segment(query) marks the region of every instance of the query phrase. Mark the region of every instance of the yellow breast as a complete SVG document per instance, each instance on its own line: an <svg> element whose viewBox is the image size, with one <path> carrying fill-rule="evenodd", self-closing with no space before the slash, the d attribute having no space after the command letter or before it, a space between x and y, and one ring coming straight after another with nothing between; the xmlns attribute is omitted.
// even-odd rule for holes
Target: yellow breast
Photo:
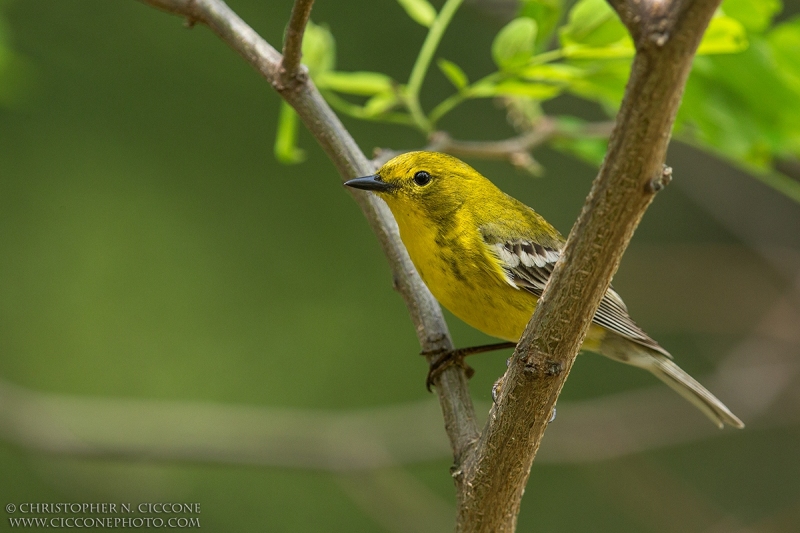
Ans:
<svg viewBox="0 0 800 533"><path fill-rule="evenodd" d="M516 342L521 335L535 308L537 298L528 292L515 288L507 282L500 267L476 230L465 230L460 228L474 228L473 224L461 223L457 220L443 229L442 225L420 225L416 216L409 212L395 213L403 241L414 264L423 280L440 303L466 323L492 336Z"/></svg>
<svg viewBox="0 0 800 533"><path fill-rule="evenodd" d="M413 263L431 292L442 305L464 322L489 335L502 339L517 342L534 312L538 298L531 293L511 285L506 279L500 264L485 244L477 230L467 230L458 228L475 228L474 224L456 220L444 232L441 225L419 225L419 213L398 210L395 214L403 241ZM582 348L595 351L605 332L600 326L592 325Z"/></svg>

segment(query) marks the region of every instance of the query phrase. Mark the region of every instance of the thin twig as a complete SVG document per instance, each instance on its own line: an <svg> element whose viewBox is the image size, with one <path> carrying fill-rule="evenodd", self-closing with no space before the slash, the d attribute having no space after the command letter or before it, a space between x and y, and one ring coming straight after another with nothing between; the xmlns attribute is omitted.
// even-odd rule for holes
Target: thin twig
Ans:
<svg viewBox="0 0 800 533"><path fill-rule="evenodd" d="M463 0L447 0L432 24L414 64L407 84L406 95L407 105L418 126L424 131L429 132L432 128L429 118L425 116L419 101L419 94L429 66L436 50L447 27Z"/></svg>
<svg viewBox="0 0 800 533"><path fill-rule="evenodd" d="M530 151L552 138L556 130L555 122L548 119L543 119L531 130L521 135L509 139L497 141L463 141L455 140L445 132L437 132L430 136L430 144L426 147L426 151L435 151L448 153L457 157L506 160L516 167L526 170L535 175L541 175L542 167L531 155Z"/></svg>
<svg viewBox="0 0 800 533"><path fill-rule="evenodd" d="M613 129L614 121L605 121L585 124L577 128L564 129L559 127L556 119L552 117L542 117L531 130L520 135L497 141L469 141L453 139L447 132L439 131L432 133L428 144L422 150L442 152L459 157L470 158L507 160L516 166L524 167L530 164L530 151L555 138L607 138ZM373 162L378 166L404 151L379 148L375 152Z"/></svg>
<svg viewBox="0 0 800 533"><path fill-rule="evenodd" d="M283 58L281 64L281 82L284 87L294 87L306 81L307 74L300 69L302 53L302 45L305 29L309 19L314 0L295 0L286 32L283 50Z"/></svg>
<svg viewBox="0 0 800 533"><path fill-rule="evenodd" d="M373 173L374 168L309 79L293 91L280 91L280 73L281 55L264 40L221 0L140 0L150 5L206 25L259 72L295 110L337 168L343 180ZM373 195L350 190L377 236L392 270L394 285L403 298L409 310L423 353L437 353L453 349L452 341L440 307L418 275L400 239L398 227L387 206ZM465 371L457 365L445 370L437 379L436 386L447 432L457 462L476 441L478 434L475 412L469 393Z"/></svg>
<svg viewBox="0 0 800 533"><path fill-rule="evenodd" d="M437 132L431 136L428 150L445 152L460 157L472 157L488 159L510 159L519 154L527 153L534 148L544 143L553 137L557 130L555 121L551 119L543 119L531 130L521 135L500 141L463 141L454 139L444 132Z"/></svg>

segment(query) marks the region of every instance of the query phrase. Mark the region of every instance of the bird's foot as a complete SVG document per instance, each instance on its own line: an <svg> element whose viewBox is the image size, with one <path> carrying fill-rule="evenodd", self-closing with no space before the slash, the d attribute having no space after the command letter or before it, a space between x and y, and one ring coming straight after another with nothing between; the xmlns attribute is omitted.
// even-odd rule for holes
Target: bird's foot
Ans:
<svg viewBox="0 0 800 533"><path fill-rule="evenodd" d="M459 352L463 350L437 350L439 351L421 352L422 356L437 356L430 362L429 370L426 379L426 388L430 393L435 380L448 368L454 365L459 366L463 368L468 379L474 375L474 369L465 363L464 359L465 355Z"/></svg>
<svg viewBox="0 0 800 533"><path fill-rule="evenodd" d="M430 363L428 375L426 379L426 388L430 392L436 378L450 366L457 365L464 369L468 379L474 375L474 370L463 361L466 356L502 349L514 348L517 343L509 342L503 342L494 344L470 347L447 351L448 350L441 350L429 352L422 352L421 355L428 356L439 356Z"/></svg>

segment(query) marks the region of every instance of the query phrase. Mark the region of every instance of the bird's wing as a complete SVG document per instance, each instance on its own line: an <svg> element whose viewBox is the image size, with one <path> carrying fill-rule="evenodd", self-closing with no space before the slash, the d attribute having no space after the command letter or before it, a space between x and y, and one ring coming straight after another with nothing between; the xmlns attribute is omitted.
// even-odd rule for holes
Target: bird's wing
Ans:
<svg viewBox="0 0 800 533"><path fill-rule="evenodd" d="M484 241L490 251L500 262L508 282L519 289L525 290L538 297L541 296L557 261L561 254L561 244L557 241L552 242L551 246L546 246L527 239L508 240L499 238L486 231L482 231ZM626 306L621 298L613 288L609 288L600 303L593 320L597 324L602 326L630 340L671 357L669 353L643 331L630 317Z"/></svg>

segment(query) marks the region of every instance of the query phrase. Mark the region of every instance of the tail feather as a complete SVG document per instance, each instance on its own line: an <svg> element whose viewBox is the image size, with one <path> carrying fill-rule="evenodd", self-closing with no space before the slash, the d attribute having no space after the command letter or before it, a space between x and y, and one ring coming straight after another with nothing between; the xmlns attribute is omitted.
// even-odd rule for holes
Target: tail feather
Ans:
<svg viewBox="0 0 800 533"><path fill-rule="evenodd" d="M744 427L744 423L710 392L676 364L666 355L609 332L602 342L598 350L601 354L617 361L623 362L649 371L700 410L719 427L723 428L725 424L740 429Z"/></svg>
<svg viewBox="0 0 800 533"><path fill-rule="evenodd" d="M721 428L726 424L740 429L744 427L744 423L735 415L718 399L698 382L671 360L660 354L651 354L651 363L645 368L694 405Z"/></svg>

